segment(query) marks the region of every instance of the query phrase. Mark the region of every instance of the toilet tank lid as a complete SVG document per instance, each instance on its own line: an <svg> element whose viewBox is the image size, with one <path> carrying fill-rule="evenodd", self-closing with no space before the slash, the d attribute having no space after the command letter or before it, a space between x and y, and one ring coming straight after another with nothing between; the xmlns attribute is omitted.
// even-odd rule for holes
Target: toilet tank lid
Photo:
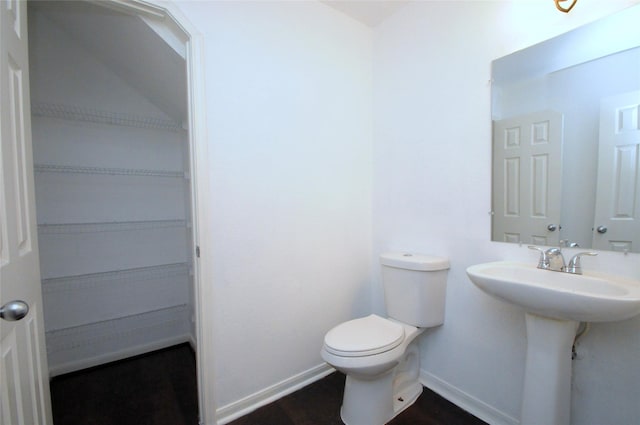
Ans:
<svg viewBox="0 0 640 425"><path fill-rule="evenodd" d="M388 252L380 255L380 260L382 265L409 270L424 271L436 271L449 269L450 265L449 261L446 257L441 257L403 252Z"/></svg>

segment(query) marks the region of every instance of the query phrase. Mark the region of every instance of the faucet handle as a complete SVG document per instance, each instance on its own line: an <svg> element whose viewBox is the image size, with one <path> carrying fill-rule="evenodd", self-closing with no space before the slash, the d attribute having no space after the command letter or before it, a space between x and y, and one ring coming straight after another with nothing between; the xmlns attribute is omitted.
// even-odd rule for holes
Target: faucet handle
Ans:
<svg viewBox="0 0 640 425"><path fill-rule="evenodd" d="M599 254L595 252L580 252L573 256L569 262L566 267L566 272L576 274L582 274L580 258L583 256L596 256Z"/></svg>
<svg viewBox="0 0 640 425"><path fill-rule="evenodd" d="M536 250L540 252L539 262L537 267L540 268L548 268L549 264L549 260L548 257L547 252L548 251L543 248L537 246L531 245L529 245L528 248L534 250Z"/></svg>
<svg viewBox="0 0 640 425"><path fill-rule="evenodd" d="M545 250L545 249L535 246L528 246L529 249L537 250L541 253L537 267L537 268L546 270L557 271L565 271L565 266L564 257L562 252L560 248L554 247L549 248Z"/></svg>

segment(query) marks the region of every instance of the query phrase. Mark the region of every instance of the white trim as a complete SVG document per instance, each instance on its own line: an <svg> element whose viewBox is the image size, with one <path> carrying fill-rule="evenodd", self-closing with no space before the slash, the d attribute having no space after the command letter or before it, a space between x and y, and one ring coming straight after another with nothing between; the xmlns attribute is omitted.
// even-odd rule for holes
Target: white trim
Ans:
<svg viewBox="0 0 640 425"><path fill-rule="evenodd" d="M323 363L264 389L239 400L223 406L216 411L219 425L224 425L259 408L283 397L327 376L335 371L332 367L325 363Z"/></svg>
<svg viewBox="0 0 640 425"><path fill-rule="evenodd" d="M187 74L188 116L189 143L191 150L190 164L193 181L191 185L193 234L194 242L193 251L195 307L197 341L196 348L198 383L199 415L200 425L216 425L214 388L215 382L213 366L214 362L214 345L212 316L210 306L214 305L212 268L207 256L211 254L211 232L208 213L209 191L207 118L205 109L206 99L204 57L202 36L173 3L161 0L110 0L102 3L134 15L160 18L169 24L174 24L184 32L185 38ZM200 259L195 254L195 246L200 248Z"/></svg>
<svg viewBox="0 0 640 425"><path fill-rule="evenodd" d="M425 386L459 407L486 422L493 425L518 425L521 421L493 407L432 374L421 369L420 374L420 382Z"/></svg>
<svg viewBox="0 0 640 425"><path fill-rule="evenodd" d="M195 337L191 332L189 335L188 342L191 348L194 352L195 354L197 351L197 343Z"/></svg>
<svg viewBox="0 0 640 425"><path fill-rule="evenodd" d="M216 425L215 413L216 407L214 392L215 381L214 370L214 329L211 308L215 304L212 266L210 257L213 250L211 244L212 240L209 207L209 161L206 112L204 55L202 37L189 30L191 36L187 44L187 68L190 140L191 152L191 173L197 184L192 185L192 199L195 206L192 210L192 221L194 228L194 244L199 247L199 258L194 254L194 279L198 377L200 425Z"/></svg>
<svg viewBox="0 0 640 425"><path fill-rule="evenodd" d="M98 0L86 0L92 3L99 5L103 7L108 7L119 12L149 17L162 18L166 17L166 11L159 6L154 5L146 1L140 0L110 0L106 1Z"/></svg>

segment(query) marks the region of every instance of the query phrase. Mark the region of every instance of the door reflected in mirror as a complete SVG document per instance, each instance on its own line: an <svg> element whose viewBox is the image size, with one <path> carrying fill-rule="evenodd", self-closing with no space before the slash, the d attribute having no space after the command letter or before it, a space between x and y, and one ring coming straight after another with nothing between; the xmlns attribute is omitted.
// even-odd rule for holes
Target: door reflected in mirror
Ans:
<svg viewBox="0 0 640 425"><path fill-rule="evenodd" d="M640 6L635 6L612 16L494 61L492 65L492 109L493 131L492 240L497 241L556 246L562 244L604 250L640 252L640 30L636 29L640 18Z"/></svg>

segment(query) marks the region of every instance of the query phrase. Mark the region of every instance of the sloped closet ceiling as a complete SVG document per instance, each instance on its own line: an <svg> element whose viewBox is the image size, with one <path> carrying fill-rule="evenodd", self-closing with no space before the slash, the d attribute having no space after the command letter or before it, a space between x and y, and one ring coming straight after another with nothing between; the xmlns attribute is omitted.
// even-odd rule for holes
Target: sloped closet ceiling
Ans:
<svg viewBox="0 0 640 425"><path fill-rule="evenodd" d="M184 59L174 50L152 29L140 18L128 15L94 4L82 1L37 1L29 4L64 29L67 33L96 54L104 64L130 85L137 88L148 100L174 120L181 122L187 118L186 81L186 67Z"/></svg>

